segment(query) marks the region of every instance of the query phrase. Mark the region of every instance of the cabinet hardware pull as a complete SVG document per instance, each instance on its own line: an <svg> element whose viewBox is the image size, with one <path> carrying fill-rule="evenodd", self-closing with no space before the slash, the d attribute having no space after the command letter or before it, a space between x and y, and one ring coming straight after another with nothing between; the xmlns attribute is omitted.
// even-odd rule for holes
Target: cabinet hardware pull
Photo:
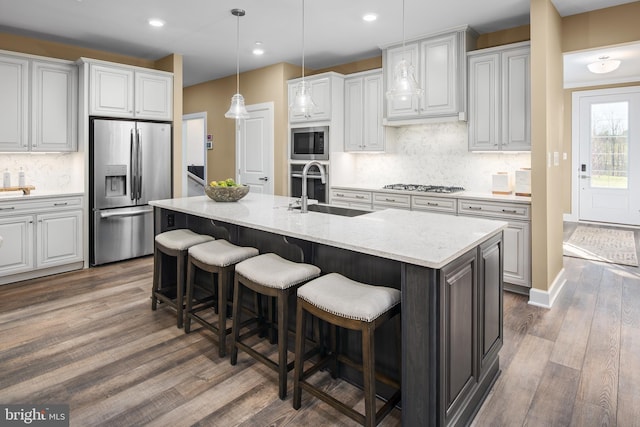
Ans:
<svg viewBox="0 0 640 427"><path fill-rule="evenodd" d="M54 206L64 206L68 205L68 202L64 202L60 203L54 203Z"/></svg>
<svg viewBox="0 0 640 427"><path fill-rule="evenodd" d="M427 205L430 206L439 206L439 204L438 203L428 202L427 201Z"/></svg>
<svg viewBox="0 0 640 427"><path fill-rule="evenodd" d="M9 207L0 207L0 210L13 210L16 208L13 206Z"/></svg>
<svg viewBox="0 0 640 427"><path fill-rule="evenodd" d="M502 209L502 212L507 213L517 214L517 211L516 210Z"/></svg>
<svg viewBox="0 0 640 427"><path fill-rule="evenodd" d="M482 207L470 206L469 205L468 209L473 210L482 210Z"/></svg>
<svg viewBox="0 0 640 427"><path fill-rule="evenodd" d="M338 197L345 197L343 193L335 193L335 196Z"/></svg>
<svg viewBox="0 0 640 427"><path fill-rule="evenodd" d="M366 197L362 195L355 195L355 198L362 199L363 199Z"/></svg>
<svg viewBox="0 0 640 427"><path fill-rule="evenodd" d="M385 201L392 202L396 202L396 200L394 199L385 198Z"/></svg>

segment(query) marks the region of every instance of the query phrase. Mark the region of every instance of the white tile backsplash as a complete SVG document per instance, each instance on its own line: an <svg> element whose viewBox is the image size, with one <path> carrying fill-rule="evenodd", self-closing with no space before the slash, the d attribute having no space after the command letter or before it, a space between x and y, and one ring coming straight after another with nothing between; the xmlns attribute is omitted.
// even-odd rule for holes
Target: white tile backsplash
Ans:
<svg viewBox="0 0 640 427"><path fill-rule="evenodd" d="M508 172L512 178L517 169L530 167L530 153L473 153L468 151L467 123L462 122L448 122L443 123L387 128L386 153L331 153L331 185L363 185L376 187L394 183L407 183L462 186L468 191L491 192L492 175L497 172Z"/></svg>
<svg viewBox="0 0 640 427"><path fill-rule="evenodd" d="M25 184L35 186L36 191L49 192L72 193L84 191L84 154L80 152L68 153L0 153L0 171L4 172L7 168L11 175L11 186L18 186L18 175L21 167L25 174Z"/></svg>

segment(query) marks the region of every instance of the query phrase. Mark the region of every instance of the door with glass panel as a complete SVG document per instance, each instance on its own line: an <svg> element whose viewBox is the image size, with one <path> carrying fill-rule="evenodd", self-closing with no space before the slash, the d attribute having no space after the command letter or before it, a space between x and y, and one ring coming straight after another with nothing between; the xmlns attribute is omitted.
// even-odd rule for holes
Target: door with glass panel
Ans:
<svg viewBox="0 0 640 427"><path fill-rule="evenodd" d="M640 225L640 87L629 87L592 91L579 96L579 139L580 143L579 164L579 220L625 224Z"/></svg>

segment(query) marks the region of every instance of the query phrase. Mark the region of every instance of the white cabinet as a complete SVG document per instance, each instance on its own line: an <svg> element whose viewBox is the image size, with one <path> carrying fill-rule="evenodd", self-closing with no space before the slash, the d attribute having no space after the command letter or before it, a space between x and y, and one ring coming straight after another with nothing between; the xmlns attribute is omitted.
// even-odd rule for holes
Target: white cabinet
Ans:
<svg viewBox="0 0 640 427"><path fill-rule="evenodd" d="M0 284L81 268L83 264L83 230L82 197L60 196L62 197L38 198L23 200L9 200L0 202Z"/></svg>
<svg viewBox="0 0 640 427"><path fill-rule="evenodd" d="M340 206L359 208L368 209L372 209L372 193L368 191L355 190L336 188L332 188L330 192L330 204Z"/></svg>
<svg viewBox="0 0 640 427"><path fill-rule="evenodd" d="M332 111L332 84L334 84L330 76L322 74L317 76L306 77L305 80L311 87L311 95L316 107L312 112L305 114L293 111L289 108L289 123L323 121L331 120ZM288 82L288 101L290 106L296 94L296 88L301 79L295 79Z"/></svg>
<svg viewBox="0 0 640 427"><path fill-rule="evenodd" d="M411 210L415 210L450 214L457 215L457 201L455 198L447 197L443 197L425 196L421 195L417 196L411 196Z"/></svg>
<svg viewBox="0 0 640 427"><path fill-rule="evenodd" d="M345 78L345 151L384 151L385 132L382 122L383 100L383 79L381 70L374 70L350 75Z"/></svg>
<svg viewBox="0 0 640 427"><path fill-rule="evenodd" d="M406 194L401 194L386 192L373 192L372 195L373 200L372 205L374 210L380 210L390 208L409 210L411 209L411 196Z"/></svg>
<svg viewBox="0 0 640 427"><path fill-rule="evenodd" d="M530 112L531 104L530 81L530 50L529 41L512 45L480 50L468 54L469 81L469 150L474 151L526 151L531 149L531 133Z"/></svg>
<svg viewBox="0 0 640 427"><path fill-rule="evenodd" d="M35 151L54 151L59 152L77 150L77 107L78 103L77 90L78 83L77 66L71 62L26 55L22 56L0 54L0 126L0 151L18 152Z"/></svg>
<svg viewBox="0 0 640 427"><path fill-rule="evenodd" d="M511 284L531 288L531 243L530 220L530 205L504 202L494 202L460 199L458 203L458 214L472 216L493 218L508 221L508 226L504 233L504 283Z"/></svg>
<svg viewBox="0 0 640 427"><path fill-rule="evenodd" d="M403 45L396 45L385 48L383 52L383 61L385 92L392 86L395 66L404 58L414 66L416 78L424 92L420 98L415 97L406 99L387 99L385 106L385 118L388 125L401 125L409 119L409 123L427 119L443 120L447 119L466 120L466 50L474 45L475 35L469 28L465 27L411 41Z"/></svg>
<svg viewBox="0 0 640 427"><path fill-rule="evenodd" d="M133 118L156 120L171 120L173 111L173 77L171 73L125 66L108 65L103 63L90 63L89 115L98 116Z"/></svg>

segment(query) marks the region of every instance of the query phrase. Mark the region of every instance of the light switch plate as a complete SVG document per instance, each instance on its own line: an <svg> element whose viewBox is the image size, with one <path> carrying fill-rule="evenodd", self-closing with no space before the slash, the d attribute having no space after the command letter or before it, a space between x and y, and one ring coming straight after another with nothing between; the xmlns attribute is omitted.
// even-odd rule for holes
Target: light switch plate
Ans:
<svg viewBox="0 0 640 427"><path fill-rule="evenodd" d="M554 152L553 154L554 162L554 166L559 166L560 160L559 152Z"/></svg>

